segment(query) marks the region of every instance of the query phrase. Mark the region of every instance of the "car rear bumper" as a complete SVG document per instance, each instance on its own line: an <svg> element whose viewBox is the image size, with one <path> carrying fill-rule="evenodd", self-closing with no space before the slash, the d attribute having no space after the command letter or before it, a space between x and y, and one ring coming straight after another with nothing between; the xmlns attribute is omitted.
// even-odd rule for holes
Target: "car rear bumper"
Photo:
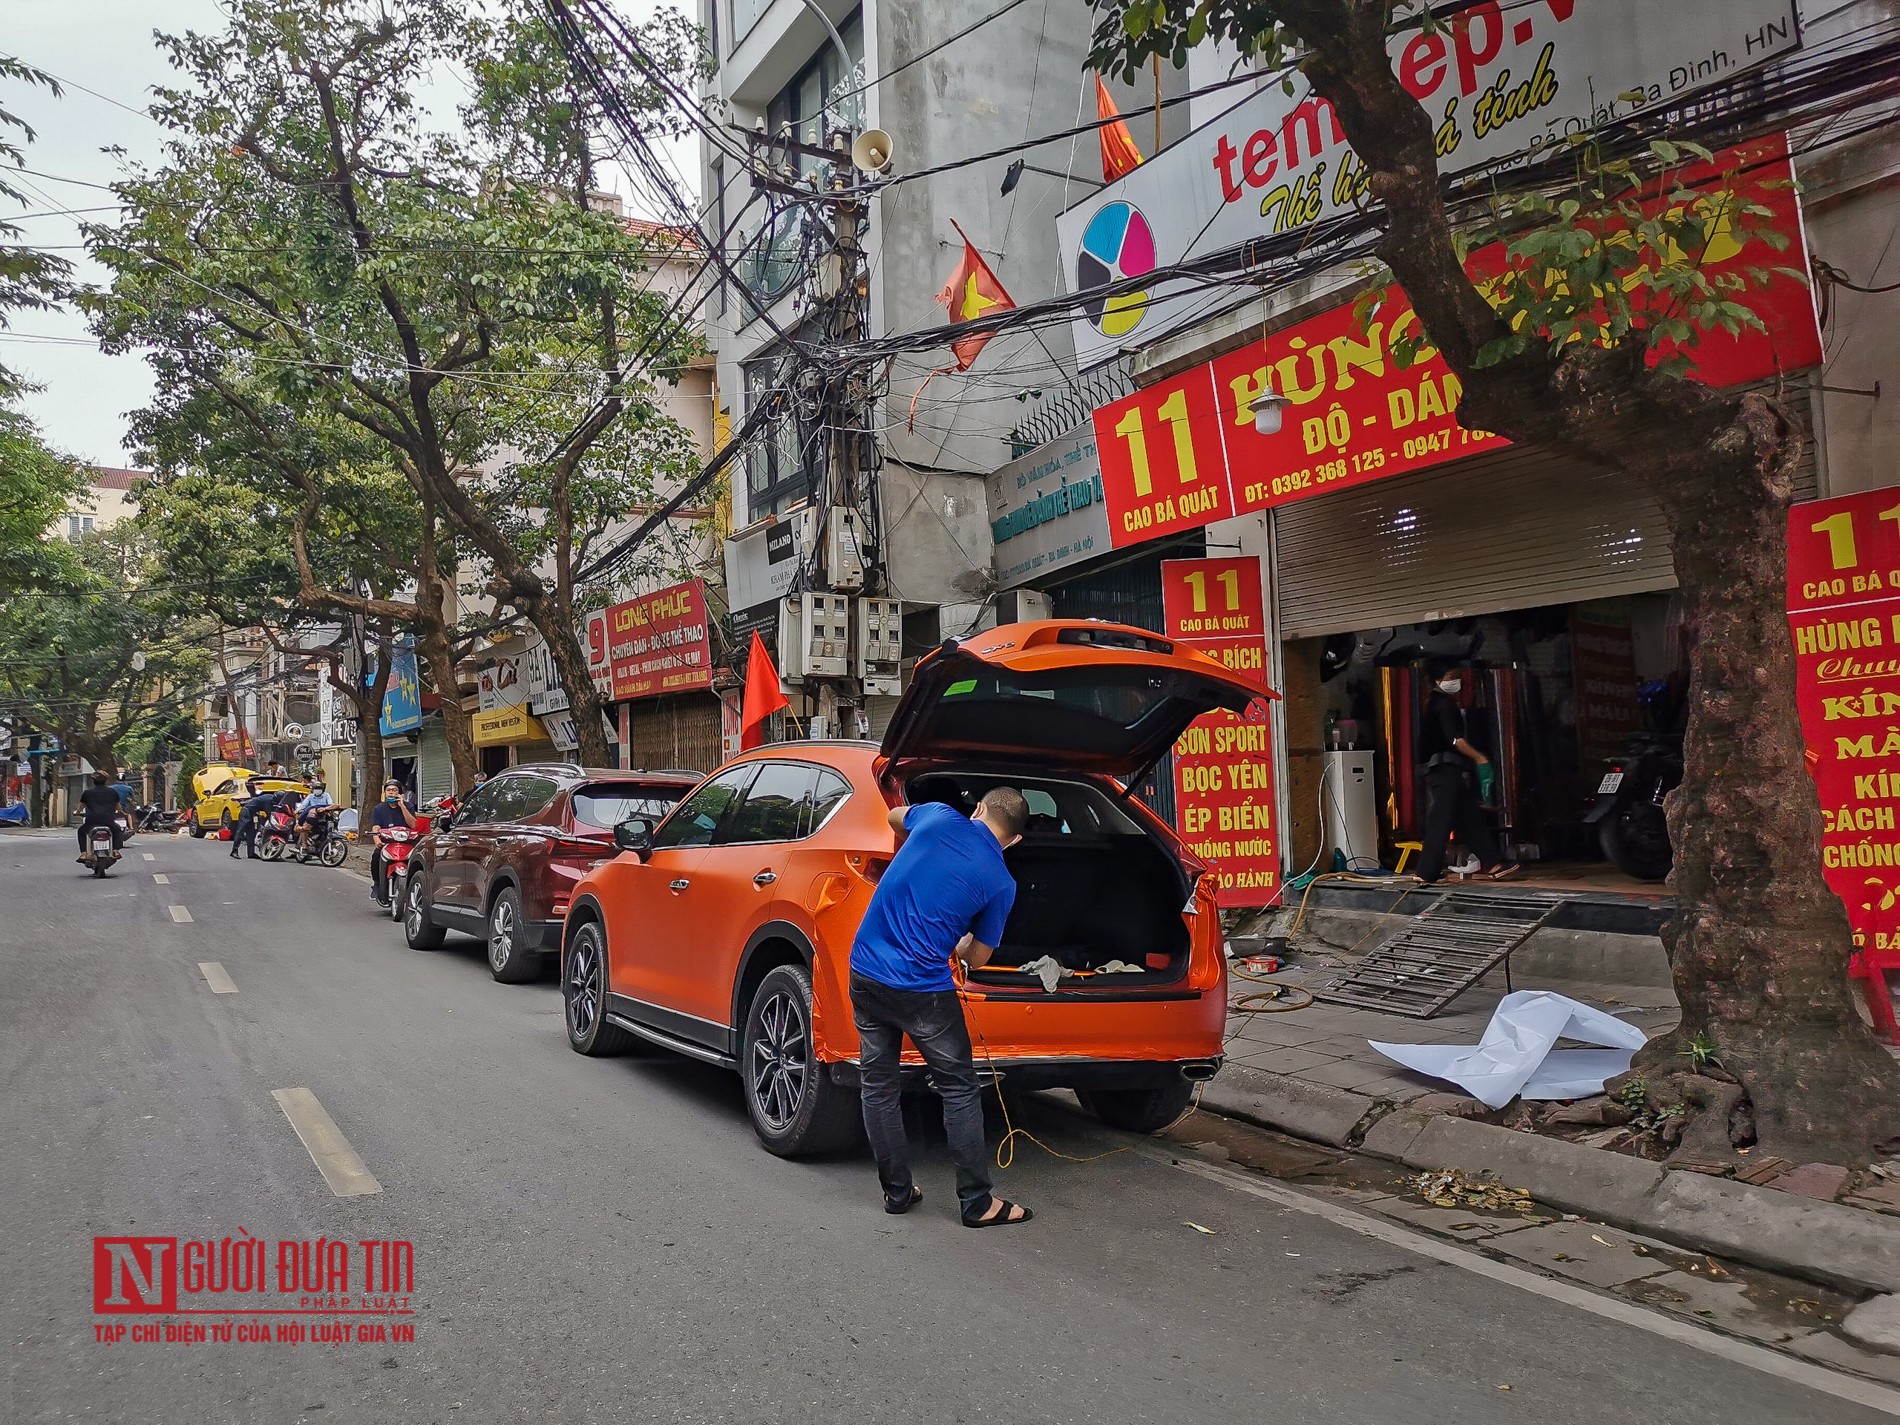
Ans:
<svg viewBox="0 0 1900 1425"><path fill-rule="evenodd" d="M561 948L564 924L563 920L523 920L523 934L531 949L541 952L558 952Z"/></svg>
<svg viewBox="0 0 1900 1425"><path fill-rule="evenodd" d="M1000 1081L1015 1089L1031 1090L1055 1088L1088 1089L1134 1089L1153 1088L1184 1079L1197 1082L1212 1078L1224 1063L1221 1055L1174 1061L1136 1060L1111 1060L1066 1057L994 1059L978 1054L976 1066L979 1077L986 1082ZM828 1064L829 1075L834 1083L856 1087L860 1068L856 1059ZM905 1064L901 1067L905 1089L924 1088L926 1070L922 1064Z"/></svg>

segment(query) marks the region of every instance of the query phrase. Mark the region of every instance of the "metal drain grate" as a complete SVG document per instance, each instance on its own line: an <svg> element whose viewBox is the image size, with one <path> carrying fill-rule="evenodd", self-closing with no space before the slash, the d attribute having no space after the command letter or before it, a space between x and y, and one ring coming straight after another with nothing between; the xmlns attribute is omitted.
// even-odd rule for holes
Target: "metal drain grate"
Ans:
<svg viewBox="0 0 1900 1425"><path fill-rule="evenodd" d="M1316 992L1316 999L1422 1019L1434 1016L1493 969L1504 963L1509 986L1508 958L1514 949L1544 924L1564 904L1564 896L1460 889L1447 890L1438 902L1414 917L1406 929Z"/></svg>

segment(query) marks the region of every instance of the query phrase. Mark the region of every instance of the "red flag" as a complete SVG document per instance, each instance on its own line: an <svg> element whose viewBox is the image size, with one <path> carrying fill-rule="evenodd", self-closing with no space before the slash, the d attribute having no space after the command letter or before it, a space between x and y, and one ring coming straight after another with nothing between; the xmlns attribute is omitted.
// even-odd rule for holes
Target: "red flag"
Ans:
<svg viewBox="0 0 1900 1425"><path fill-rule="evenodd" d="M740 748L742 752L764 744L767 722L772 714L788 706L789 701L781 690L778 672L756 629L752 636L742 703Z"/></svg>
<svg viewBox="0 0 1900 1425"><path fill-rule="evenodd" d="M1113 182L1124 176L1144 161L1126 124L1119 118L1119 110L1098 74L1096 80L1098 119L1115 121L1098 128L1104 182Z"/></svg>
<svg viewBox="0 0 1900 1425"><path fill-rule="evenodd" d="M961 228L953 222L953 226L964 242L964 252L960 262L935 300L946 307L953 322L971 322L989 313L1013 310L1016 305ZM953 341L952 348L959 371L968 370L994 332L983 330Z"/></svg>

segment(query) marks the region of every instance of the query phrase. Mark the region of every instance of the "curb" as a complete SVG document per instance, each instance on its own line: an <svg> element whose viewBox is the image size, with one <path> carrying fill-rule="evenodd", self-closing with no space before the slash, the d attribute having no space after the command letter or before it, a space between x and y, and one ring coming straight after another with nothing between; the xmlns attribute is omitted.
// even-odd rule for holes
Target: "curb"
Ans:
<svg viewBox="0 0 1900 1425"><path fill-rule="evenodd" d="M1712 1252L1778 1272L1856 1292L1900 1293L1900 1219L1707 1175L1667 1169L1661 1164L1444 1114L1405 1109L1344 1090L1232 1067L1206 1086L1199 1102L1204 1110L1333 1147L1347 1148L1423 1171L1456 1168L1466 1172L1489 1172L1544 1203L1695 1251Z"/></svg>

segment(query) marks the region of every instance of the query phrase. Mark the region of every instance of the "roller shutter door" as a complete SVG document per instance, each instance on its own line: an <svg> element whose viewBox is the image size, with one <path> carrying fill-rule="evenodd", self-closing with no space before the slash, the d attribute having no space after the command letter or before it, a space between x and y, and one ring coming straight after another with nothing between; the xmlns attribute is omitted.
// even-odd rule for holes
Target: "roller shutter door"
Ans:
<svg viewBox="0 0 1900 1425"><path fill-rule="evenodd" d="M715 696L708 693L637 701L629 705L628 729L631 767L646 770L678 769L705 772L715 770L723 760L720 704Z"/></svg>
<svg viewBox="0 0 1900 1425"><path fill-rule="evenodd" d="M454 768L441 716L437 714L426 718L420 728L417 754L419 790L422 804L426 805L452 794L455 788Z"/></svg>
<svg viewBox="0 0 1900 1425"><path fill-rule="evenodd" d="M1675 588L1668 530L1658 505L1639 483L1615 471L1528 447L1513 448L1281 507L1275 514L1281 637L1292 639ZM1797 499L1812 498L1816 487L1812 441L1795 481ZM1805 416L1804 393L1793 402Z"/></svg>

